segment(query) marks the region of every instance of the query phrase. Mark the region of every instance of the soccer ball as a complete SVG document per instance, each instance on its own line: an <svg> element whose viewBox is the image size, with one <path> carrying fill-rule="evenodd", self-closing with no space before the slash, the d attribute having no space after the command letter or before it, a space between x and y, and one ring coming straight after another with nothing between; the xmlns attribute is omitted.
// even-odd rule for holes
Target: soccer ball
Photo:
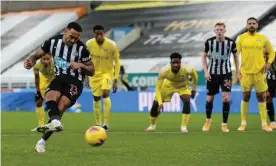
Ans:
<svg viewBox="0 0 276 166"><path fill-rule="evenodd" d="M105 129L99 126L93 126L88 129L87 130L85 134L85 139L86 143L90 145L95 147L100 146L104 143L107 138L107 135Z"/></svg>

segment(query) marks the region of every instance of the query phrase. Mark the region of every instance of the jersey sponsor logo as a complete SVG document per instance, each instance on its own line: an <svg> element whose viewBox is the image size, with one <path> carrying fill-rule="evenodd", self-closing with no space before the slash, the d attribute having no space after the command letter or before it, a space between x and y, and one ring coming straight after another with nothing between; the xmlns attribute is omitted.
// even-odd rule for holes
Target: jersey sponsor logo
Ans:
<svg viewBox="0 0 276 166"><path fill-rule="evenodd" d="M228 59L228 55L227 54L223 55L219 54L221 53L216 52L212 52L211 55L212 60L213 59L217 59L226 60Z"/></svg>
<svg viewBox="0 0 276 166"><path fill-rule="evenodd" d="M62 58L58 57L54 57L55 65L57 68L61 68L65 70L68 68L68 62Z"/></svg>
<svg viewBox="0 0 276 166"><path fill-rule="evenodd" d="M95 56L96 59L103 60L107 60L110 59L106 56Z"/></svg>

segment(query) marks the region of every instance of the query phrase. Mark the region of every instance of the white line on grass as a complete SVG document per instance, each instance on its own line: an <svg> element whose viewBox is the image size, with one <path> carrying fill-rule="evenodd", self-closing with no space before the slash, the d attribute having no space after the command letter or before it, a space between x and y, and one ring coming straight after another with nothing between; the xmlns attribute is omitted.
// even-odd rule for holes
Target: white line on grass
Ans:
<svg viewBox="0 0 276 166"><path fill-rule="evenodd" d="M221 133L223 132L216 131L218 132L211 132L195 131L191 131L187 133L175 132L146 132L140 131L142 132L128 131L111 131L108 133L117 134L185 134L183 135L190 134L203 133L211 135L214 133ZM41 133L29 133L31 134L26 133L22 133L22 134L17 133L3 134L3 132L1 136L5 137L14 136L40 136ZM229 133L263 133L261 132L265 133L266 132L260 130L258 131L247 131L243 132L237 131L230 131ZM62 132L60 133L55 134L58 135L84 135L84 133L74 133L64 132L64 134ZM272 133L276 133L276 132L272 132ZM224 134L228 134L226 133L222 133Z"/></svg>

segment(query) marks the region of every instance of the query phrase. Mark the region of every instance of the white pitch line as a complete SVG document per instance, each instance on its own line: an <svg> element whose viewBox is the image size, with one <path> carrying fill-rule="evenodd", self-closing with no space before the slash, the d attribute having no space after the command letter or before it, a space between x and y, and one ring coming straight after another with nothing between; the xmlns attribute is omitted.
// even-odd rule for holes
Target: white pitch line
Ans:
<svg viewBox="0 0 276 166"><path fill-rule="evenodd" d="M108 133L121 134L153 134L183 134L183 135L199 133L204 133L210 135L212 135L213 133L223 133L219 131L215 132L214 131L209 132L197 131L192 131L187 133L175 132L142 132L144 131L138 132L129 132L115 131L111 131ZM28 133L20 134L15 133L13 134L2 134L1 136L5 137L14 136L40 136L41 133L34 133L26 134ZM229 133L264 133L266 132L259 130L261 131L247 131L243 132L237 131L230 131ZM69 133L65 132L67 133L58 133L54 136L59 135L84 135L84 133ZM276 133L276 132L272 132L272 133ZM224 133L222 134L226 134L228 133L225 133Z"/></svg>

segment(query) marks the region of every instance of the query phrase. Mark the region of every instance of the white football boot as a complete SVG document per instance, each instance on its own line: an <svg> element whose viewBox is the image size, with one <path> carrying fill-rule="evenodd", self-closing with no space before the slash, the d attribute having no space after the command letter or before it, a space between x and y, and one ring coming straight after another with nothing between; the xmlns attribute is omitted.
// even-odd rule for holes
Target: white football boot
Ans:
<svg viewBox="0 0 276 166"><path fill-rule="evenodd" d="M156 125L151 125L146 129L143 131L147 132L151 132L156 130Z"/></svg>
<svg viewBox="0 0 276 166"><path fill-rule="evenodd" d="M31 130L34 131L36 131L44 133L46 130L52 131L59 132L63 130L63 127L60 121L60 120L55 119L53 120L49 123L43 126L40 126L35 129Z"/></svg>
<svg viewBox="0 0 276 166"><path fill-rule="evenodd" d="M39 140L36 145L35 148L36 152L40 153L44 153L45 151L45 141L43 142L40 140Z"/></svg>
<svg viewBox="0 0 276 166"><path fill-rule="evenodd" d="M184 133L188 133L187 126L181 126L181 132Z"/></svg>

